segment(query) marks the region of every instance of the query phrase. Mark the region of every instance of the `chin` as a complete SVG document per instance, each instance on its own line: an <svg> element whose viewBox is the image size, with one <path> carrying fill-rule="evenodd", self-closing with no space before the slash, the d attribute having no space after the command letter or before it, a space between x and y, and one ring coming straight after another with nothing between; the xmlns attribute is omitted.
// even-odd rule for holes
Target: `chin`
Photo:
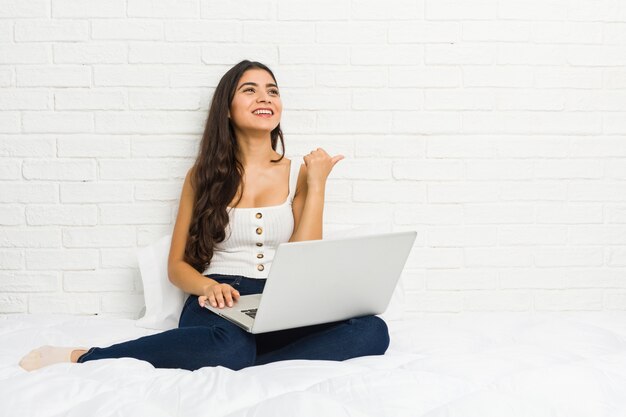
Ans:
<svg viewBox="0 0 626 417"><path fill-rule="evenodd" d="M258 135L260 133L267 134L269 135L276 127L277 126L271 127L267 126L269 127L260 126L256 125L258 126L246 126L240 129L241 131L246 132L247 132Z"/></svg>
<svg viewBox="0 0 626 417"><path fill-rule="evenodd" d="M279 123L277 123L273 121L264 121L266 122L257 123L248 127L249 129L256 130L272 131L278 127Z"/></svg>

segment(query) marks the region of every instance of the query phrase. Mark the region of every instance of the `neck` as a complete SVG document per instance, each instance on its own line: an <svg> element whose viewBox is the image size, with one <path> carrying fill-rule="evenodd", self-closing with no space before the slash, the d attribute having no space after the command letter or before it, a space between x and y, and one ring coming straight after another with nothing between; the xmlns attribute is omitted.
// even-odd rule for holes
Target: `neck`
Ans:
<svg viewBox="0 0 626 417"><path fill-rule="evenodd" d="M276 159L278 155L271 147L271 137L269 132L244 132L236 131L236 137L239 149L239 154L238 156L245 169L259 167L266 167L271 165L270 159Z"/></svg>

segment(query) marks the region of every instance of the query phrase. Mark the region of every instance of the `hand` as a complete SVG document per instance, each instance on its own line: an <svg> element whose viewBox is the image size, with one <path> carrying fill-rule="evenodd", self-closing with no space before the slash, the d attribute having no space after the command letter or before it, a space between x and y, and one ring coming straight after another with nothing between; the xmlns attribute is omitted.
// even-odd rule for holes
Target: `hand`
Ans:
<svg viewBox="0 0 626 417"><path fill-rule="evenodd" d="M332 157L321 148L317 148L317 149L310 152L310 153L303 157L307 170L307 183L309 186L314 185L324 185L326 180L332 169L338 161L344 159L344 155L337 155Z"/></svg>
<svg viewBox="0 0 626 417"><path fill-rule="evenodd" d="M222 283L215 283L209 285L204 288L204 295L198 297L199 306L204 307L206 302L209 302L211 306L215 307L224 308L225 306L232 307L234 302L239 301L240 294L238 291L228 284Z"/></svg>

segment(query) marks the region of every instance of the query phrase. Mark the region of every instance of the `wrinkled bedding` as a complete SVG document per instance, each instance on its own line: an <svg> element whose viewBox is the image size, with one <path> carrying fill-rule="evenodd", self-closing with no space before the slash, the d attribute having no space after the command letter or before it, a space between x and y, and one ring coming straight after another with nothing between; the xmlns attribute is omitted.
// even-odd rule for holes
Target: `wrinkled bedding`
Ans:
<svg viewBox="0 0 626 417"><path fill-rule="evenodd" d="M63 346L103 346L159 332L136 327L133 320L90 316L16 314L0 316L0 416L56 417L65 416L149 416L153 417L192 416L264 417L269 416L315 416L508 417L580 417L626 416L626 312L499 313L501 312L450 315L425 315L401 321L388 321L392 344L384 356L357 358L343 362L295 360L252 367L237 372L221 367L207 367L192 372L178 369L156 369L149 363L130 358L100 360L78 364L62 363L28 373L18 366L19 359L30 350L44 344Z"/></svg>

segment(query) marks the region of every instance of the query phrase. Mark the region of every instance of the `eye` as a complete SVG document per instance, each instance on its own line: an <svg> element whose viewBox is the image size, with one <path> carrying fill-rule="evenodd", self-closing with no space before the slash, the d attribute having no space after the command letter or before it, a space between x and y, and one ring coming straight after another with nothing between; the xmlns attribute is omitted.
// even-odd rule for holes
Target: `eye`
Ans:
<svg viewBox="0 0 626 417"><path fill-rule="evenodd" d="M249 87L245 89L244 88L243 92L252 91L254 92L254 89L250 87Z"/></svg>
<svg viewBox="0 0 626 417"><path fill-rule="evenodd" d="M278 90L274 89L269 90L269 92L276 95L280 95L279 94Z"/></svg>

